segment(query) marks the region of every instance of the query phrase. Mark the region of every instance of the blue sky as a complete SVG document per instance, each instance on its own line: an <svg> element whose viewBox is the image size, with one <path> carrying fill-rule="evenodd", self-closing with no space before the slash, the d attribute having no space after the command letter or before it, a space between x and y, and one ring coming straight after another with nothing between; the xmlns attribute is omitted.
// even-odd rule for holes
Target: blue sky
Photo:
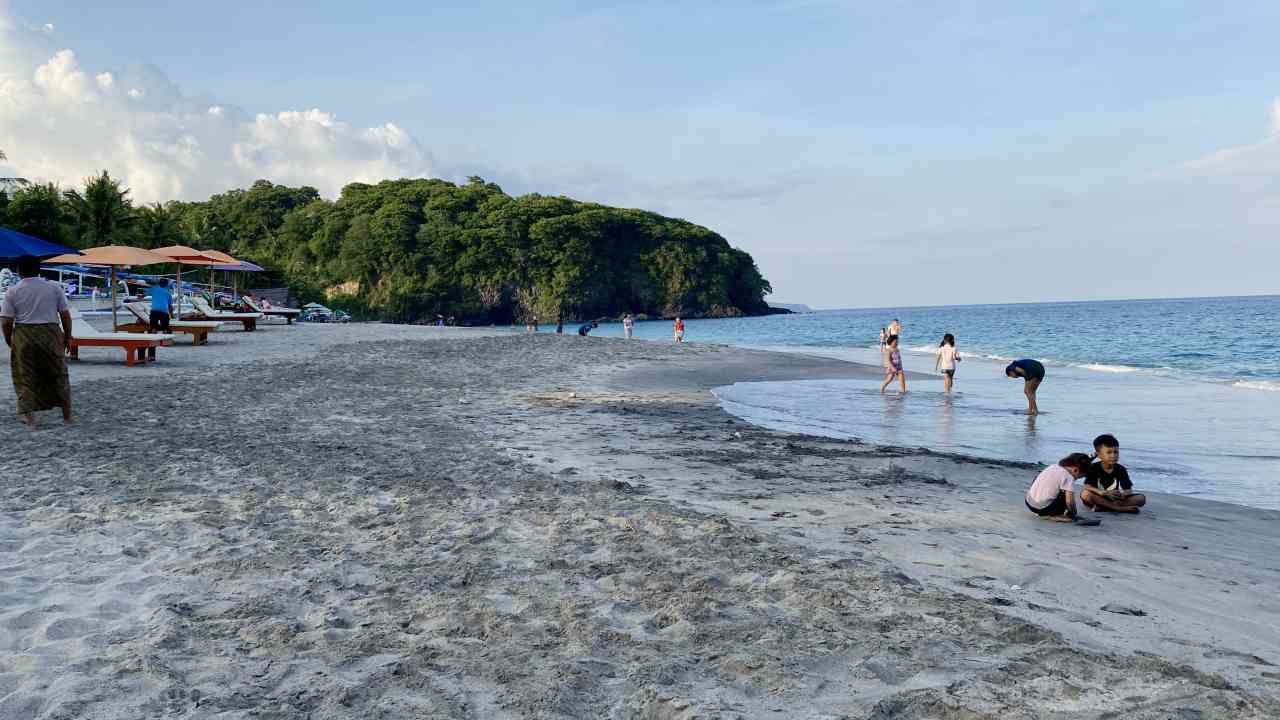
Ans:
<svg viewBox="0 0 1280 720"><path fill-rule="evenodd" d="M68 48L86 78L105 71L148 92L171 83L173 96L242 111L244 117L317 108L359 130L394 122L422 151L366 164L367 138L339 151L341 163L278 138L297 124L259 130L255 148L272 160L226 172L232 185L253 168L296 182L314 173L482 174L513 192L556 193L671 213L709 226L754 254L780 300L834 307L1280 292L1280 42L1280 4L1271 2L998 3L990 2L872 3L811 0L747 3L597 5L563 1L518 8L483 1L452 9L423 3L111 3L10 0L8 11L35 63ZM119 159L135 173L140 192L198 194L207 188L128 158ZM142 146L152 114L122 113L118 120ZM0 121L0 144L58 142L11 131ZM84 176L65 159L37 166L52 176ZM200 135L205 152L184 168L216 160L215 140ZM21 147L13 147L9 165L23 170Z"/></svg>

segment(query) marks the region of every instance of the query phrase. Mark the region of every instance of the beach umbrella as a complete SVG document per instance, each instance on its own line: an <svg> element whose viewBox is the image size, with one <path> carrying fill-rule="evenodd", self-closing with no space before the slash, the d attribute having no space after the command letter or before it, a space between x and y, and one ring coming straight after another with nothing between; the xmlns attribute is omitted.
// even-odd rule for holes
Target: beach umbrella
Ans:
<svg viewBox="0 0 1280 720"><path fill-rule="evenodd" d="M81 253L61 255L44 260L45 265L75 263L84 265L105 266L110 268L113 332L118 326L116 295L117 291L116 275L118 267L146 265L173 262L171 258L148 250L127 246L103 246L85 250Z"/></svg>
<svg viewBox="0 0 1280 720"><path fill-rule="evenodd" d="M181 287L182 269L183 264L191 265L210 266L221 262L207 253L209 251L201 251L184 245L175 245L156 249L156 253L170 258L169 262L176 263L177 267L175 275L175 280L179 297L181 297L182 291Z"/></svg>
<svg viewBox="0 0 1280 720"><path fill-rule="evenodd" d="M0 227L0 259L14 259L25 256L46 257L65 255L78 255L78 251L68 247L6 228Z"/></svg>
<svg viewBox="0 0 1280 720"><path fill-rule="evenodd" d="M214 291L214 270L225 270L232 266L234 270L240 270L239 266L242 264L240 260L220 251L212 250L203 250L202 253L218 261L219 264L209 266L209 287L211 295Z"/></svg>
<svg viewBox="0 0 1280 720"><path fill-rule="evenodd" d="M235 273L244 272L265 272L265 269L251 262L245 261L240 261L237 263L212 266L211 269ZM232 283L233 295L238 297L238 290L237 275L232 275Z"/></svg>

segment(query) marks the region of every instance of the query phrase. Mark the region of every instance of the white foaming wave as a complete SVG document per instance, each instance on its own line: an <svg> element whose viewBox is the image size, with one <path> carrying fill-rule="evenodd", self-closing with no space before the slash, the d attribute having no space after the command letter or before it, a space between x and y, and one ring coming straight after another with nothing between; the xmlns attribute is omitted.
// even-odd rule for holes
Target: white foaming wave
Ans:
<svg viewBox="0 0 1280 720"><path fill-rule="evenodd" d="M1090 363L1077 366L1090 370L1102 372L1117 373L1129 373L1142 372L1145 370L1152 370L1122 365L1112 365L1100 363Z"/></svg>
<svg viewBox="0 0 1280 720"><path fill-rule="evenodd" d="M1268 381L1250 381L1240 380L1232 383L1233 387L1248 389L1261 390L1267 391L1280 392L1280 382Z"/></svg>

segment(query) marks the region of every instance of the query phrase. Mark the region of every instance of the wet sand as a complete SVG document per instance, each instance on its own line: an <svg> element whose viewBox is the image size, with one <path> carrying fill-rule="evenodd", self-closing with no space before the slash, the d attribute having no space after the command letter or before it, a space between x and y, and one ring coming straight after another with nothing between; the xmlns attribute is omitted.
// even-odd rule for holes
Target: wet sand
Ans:
<svg viewBox="0 0 1280 720"><path fill-rule="evenodd" d="M126 369L118 352L89 350L72 370L79 423L65 430L47 413L44 428L28 433L13 418L3 425L0 498L0 718L754 717L873 718L1260 718L1280 716L1280 571L1274 558L1280 514L1181 498L1153 496L1149 512L1087 528L1036 522L1020 505L1032 468L776 433L737 422L720 411L708 388L739 380L878 375L879 370L839 362L710 346L374 325L282 327L214 334L211 346L165 348L157 365ZM1143 615L1102 611L1102 605L1123 606Z"/></svg>

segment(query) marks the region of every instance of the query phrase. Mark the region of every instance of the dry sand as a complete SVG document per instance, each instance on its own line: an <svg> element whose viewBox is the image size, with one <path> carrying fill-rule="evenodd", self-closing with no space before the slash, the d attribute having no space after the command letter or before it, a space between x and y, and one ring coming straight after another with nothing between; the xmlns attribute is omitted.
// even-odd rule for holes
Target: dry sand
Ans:
<svg viewBox="0 0 1280 720"><path fill-rule="evenodd" d="M727 348L374 325L278 327L215 334L211 346L165 348L157 365L125 369L118 353L89 350L72 370L80 423L65 430L47 413L43 429L28 433L12 418L0 431L0 718L412 718L429 717L1280 718L1280 563L1274 559L1280 514L1155 495L1147 513L1086 528L1037 522L1019 506L1031 468L774 433L734 421L719 410L707 388L739 380L879 373L846 363ZM1107 604L1131 607L1143 616L1102 611Z"/></svg>

